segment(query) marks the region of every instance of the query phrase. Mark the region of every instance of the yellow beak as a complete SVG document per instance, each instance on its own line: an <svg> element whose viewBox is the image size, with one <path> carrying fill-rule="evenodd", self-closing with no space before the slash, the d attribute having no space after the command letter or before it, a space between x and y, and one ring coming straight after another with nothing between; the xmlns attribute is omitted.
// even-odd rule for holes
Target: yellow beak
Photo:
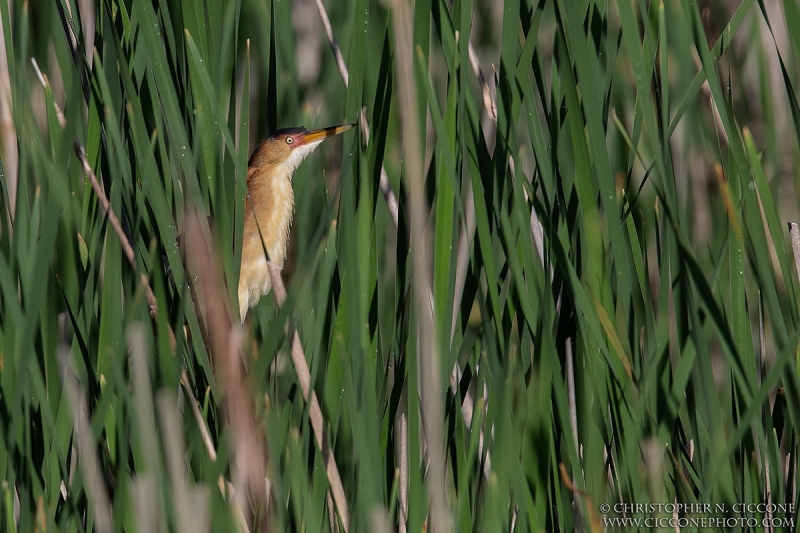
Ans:
<svg viewBox="0 0 800 533"><path fill-rule="evenodd" d="M356 125L354 124L347 124L345 125L341 125L318 129L309 132L304 135L300 144L307 144L322 140L328 137L342 133L350 129Z"/></svg>

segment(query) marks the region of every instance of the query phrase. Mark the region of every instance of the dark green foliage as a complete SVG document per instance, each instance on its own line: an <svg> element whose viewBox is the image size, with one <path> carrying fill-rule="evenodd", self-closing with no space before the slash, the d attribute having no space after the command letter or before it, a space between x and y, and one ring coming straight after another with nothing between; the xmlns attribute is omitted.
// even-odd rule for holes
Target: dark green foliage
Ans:
<svg viewBox="0 0 800 533"><path fill-rule="evenodd" d="M188 288L192 279L178 243L187 213L197 211L215 245L231 306L235 306L248 155L270 129L302 125L313 128L367 119L369 126L325 142L295 173L296 204L283 307L268 295L250 315L244 356L249 390L268 449L274 530L329 531L328 480L291 358L286 323L299 334L349 504L352 531L397 530L401 521L400 453L408 454L408 531L420 531L430 506L425 427L444 427L447 499L456 530L563 531L604 528L602 507L622 503L709 503L714 510L696 517L758 519L766 515L733 510L736 502L796 504L800 413L800 287L786 224L797 220L799 10L796 3L655 1L528 0L417 0L413 18L413 83L425 160L433 313L445 420L426 420L421 412L416 311L393 15L388 2L331 2L329 15L349 73L345 85L320 26L300 33L299 17L317 16L313 2L218 0L195 2L101 0L83 14L75 1L0 3L9 77L0 95L11 104L0 138L18 145L3 149L0 170L0 530L102 530L105 497L113 530L232 531L240 521L222 481L232 481L236 438L225 420L222 385L207 339L204 299ZM132 266L73 148L82 145L135 254ZM495 118L471 64L469 35L496 107ZM382 166L401 208L396 226L379 182ZM152 317L142 274L158 300ZM210 456L201 427L206 426L217 457ZM401 446L401 421L408 426L408 446ZM192 413L190 392L198 400L199 419Z"/></svg>

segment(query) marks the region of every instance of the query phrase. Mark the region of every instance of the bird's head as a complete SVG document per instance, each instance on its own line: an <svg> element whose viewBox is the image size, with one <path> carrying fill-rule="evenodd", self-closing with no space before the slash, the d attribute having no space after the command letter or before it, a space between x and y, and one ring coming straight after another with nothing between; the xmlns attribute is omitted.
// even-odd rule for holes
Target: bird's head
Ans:
<svg viewBox="0 0 800 533"><path fill-rule="evenodd" d="M248 164L250 168L266 167L281 168L282 174L290 176L297 167L324 139L351 129L355 124L349 124L319 129L310 131L303 127L287 128L278 130L265 139L253 153Z"/></svg>

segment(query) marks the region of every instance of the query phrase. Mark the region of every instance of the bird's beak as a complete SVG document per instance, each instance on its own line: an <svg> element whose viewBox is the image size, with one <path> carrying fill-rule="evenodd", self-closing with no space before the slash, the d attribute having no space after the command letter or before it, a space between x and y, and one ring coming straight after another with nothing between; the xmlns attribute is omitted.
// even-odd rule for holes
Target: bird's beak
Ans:
<svg viewBox="0 0 800 533"><path fill-rule="evenodd" d="M334 126L315 130L306 133L302 140L301 145L309 144L321 141L328 137L342 133L350 129L356 125L354 124L347 124L345 125Z"/></svg>

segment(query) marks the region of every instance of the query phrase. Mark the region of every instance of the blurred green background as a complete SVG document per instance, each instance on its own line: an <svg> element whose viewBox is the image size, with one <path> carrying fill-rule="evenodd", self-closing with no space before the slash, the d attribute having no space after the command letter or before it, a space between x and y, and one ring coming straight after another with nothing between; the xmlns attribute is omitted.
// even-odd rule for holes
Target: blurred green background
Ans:
<svg viewBox="0 0 800 533"><path fill-rule="evenodd" d="M800 6L796 0L757 1L421 0L318 2L311 0L104 0L0 1L0 186L0 528L4 531L551 531L650 530L648 525L609 520L674 517L669 511L619 511L618 503L709 503L714 510L674 516L738 521L732 530L795 530L800 412L799 273L787 224L798 221ZM259 140L278 128L303 125L309 128L356 122L360 127L323 143L294 174L295 205L283 305L265 296L242 328L216 319L227 304L235 312L247 159ZM177 240L195 211L214 259L179 249ZM306 397L291 346L295 331L318 403ZM323 11L341 50L346 84L323 26ZM224 360L247 369L239 382L225 372ZM743 512L735 503L780 504ZM314 435L319 411L325 442ZM106 196L120 231L100 201Z"/></svg>

